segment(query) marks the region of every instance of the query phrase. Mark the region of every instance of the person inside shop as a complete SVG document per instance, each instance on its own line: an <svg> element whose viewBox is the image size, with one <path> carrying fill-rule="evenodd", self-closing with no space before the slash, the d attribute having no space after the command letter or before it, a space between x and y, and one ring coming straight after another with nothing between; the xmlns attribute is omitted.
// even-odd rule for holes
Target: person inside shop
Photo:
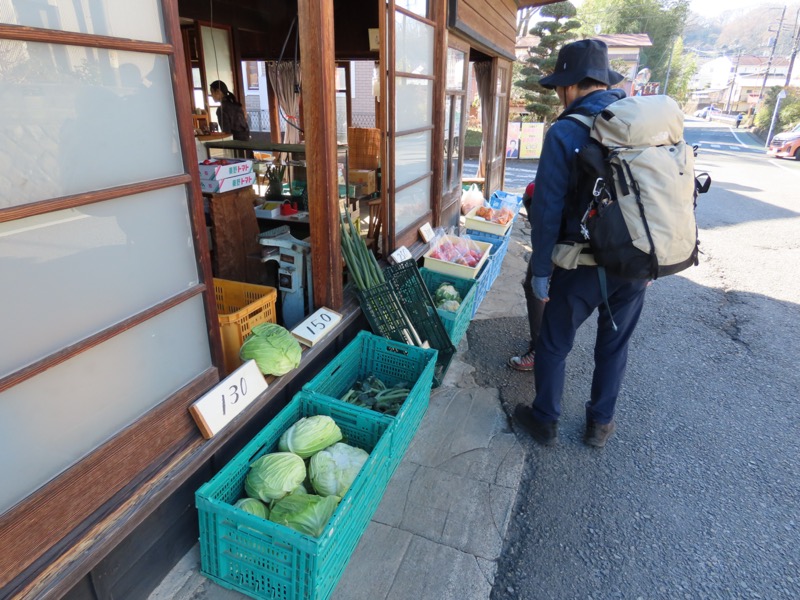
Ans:
<svg viewBox="0 0 800 600"><path fill-rule="evenodd" d="M516 422L529 432L537 443L547 445L555 444L565 382L567 356L573 345L577 329L595 310L599 310L594 355L594 370L590 398L586 405L586 427L583 440L589 446L602 447L615 430L614 413L626 367L629 343L642 311L647 281L623 279L609 273L603 290L596 267L580 263L572 269L554 266L552 256L557 240L580 234L580 220L566 216L565 210L574 152L589 142L589 130L584 126L566 116L573 112L596 115L611 103L626 96L621 89L609 89L624 78L609 67L607 47L602 41L587 39L565 45L559 51L554 73L541 79L539 84L555 91L565 110L547 132L536 177L531 208L532 235L532 289L535 297L546 303L535 351L534 379L535 395L532 406L518 405L514 415Z"/></svg>
<svg viewBox="0 0 800 600"><path fill-rule="evenodd" d="M250 132L249 128L242 105L236 99L233 93L230 92L224 82L218 80L211 83L210 88L211 95L215 102L221 103L216 113L218 123L221 131L225 133L231 133L234 140L246 141L250 139Z"/></svg>

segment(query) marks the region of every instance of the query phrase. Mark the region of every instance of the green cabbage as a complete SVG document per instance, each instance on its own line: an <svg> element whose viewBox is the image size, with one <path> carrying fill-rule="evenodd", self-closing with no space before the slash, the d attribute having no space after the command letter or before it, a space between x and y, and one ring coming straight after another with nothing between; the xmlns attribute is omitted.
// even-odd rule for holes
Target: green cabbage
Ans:
<svg viewBox="0 0 800 600"><path fill-rule="evenodd" d="M310 479L314 489L320 496L327 496L334 495L342 498L350 487L369 455L366 451L343 443L337 443L332 446L316 453L311 458L308 469Z"/></svg>
<svg viewBox="0 0 800 600"><path fill-rule="evenodd" d="M319 537L323 532L328 521L335 511L341 498L334 496L323 497L311 494L293 493L276 502L270 513L269 520L289 527L301 533L315 537Z"/></svg>
<svg viewBox="0 0 800 600"><path fill-rule="evenodd" d="M460 307L460 302L453 300L448 300L443 302L436 307L442 310L452 312L457 312Z"/></svg>
<svg viewBox="0 0 800 600"><path fill-rule="evenodd" d="M434 297L434 303L438 308L443 302L450 301L456 301L460 303L462 299L456 288L451 283L442 283L435 292Z"/></svg>
<svg viewBox="0 0 800 600"><path fill-rule="evenodd" d="M262 502L254 498L242 498L235 503L236 507L255 516L265 519L269 519L269 511L266 505Z"/></svg>
<svg viewBox="0 0 800 600"><path fill-rule="evenodd" d="M300 364L302 351L300 344L291 334L288 330L274 323L263 323L252 328L251 335L244 341L239 354L243 362L253 358L262 374L279 376L284 375L294 369Z"/></svg>
<svg viewBox="0 0 800 600"><path fill-rule="evenodd" d="M302 418L284 432L280 438L278 446L281 452L292 452L305 459L335 443L343 438L341 430L332 418L326 415L317 415Z"/></svg>
<svg viewBox="0 0 800 600"><path fill-rule="evenodd" d="M289 452L277 452L264 455L252 463L245 480L245 491L248 496L267 502L281 499L302 484L307 475L304 460L297 455Z"/></svg>

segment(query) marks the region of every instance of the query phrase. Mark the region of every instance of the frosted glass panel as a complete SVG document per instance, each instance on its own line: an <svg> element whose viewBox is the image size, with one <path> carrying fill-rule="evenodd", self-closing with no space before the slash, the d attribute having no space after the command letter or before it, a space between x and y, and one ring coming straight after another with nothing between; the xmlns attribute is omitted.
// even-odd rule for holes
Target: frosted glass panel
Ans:
<svg viewBox="0 0 800 600"><path fill-rule="evenodd" d="M131 0L49 0L45 2L28 0L0 0L0 23L16 24L33 27L158 42L165 40L160 0L135 0L135 10Z"/></svg>
<svg viewBox="0 0 800 600"><path fill-rule="evenodd" d="M430 190L431 178L429 177L411 186L395 193L395 214L396 230L399 232L415 221L419 219L430 210Z"/></svg>
<svg viewBox="0 0 800 600"><path fill-rule="evenodd" d="M434 30L432 26L400 13L396 13L396 36L395 67L397 71L422 75L431 75L433 68L433 48Z"/></svg>
<svg viewBox="0 0 800 600"><path fill-rule="evenodd" d="M0 315L0 377L5 375L141 311L196 284L199 280L184 186L171 188L27 218L0 224L0 279L5 290L24 290L24 293L4 293Z"/></svg>
<svg viewBox="0 0 800 600"><path fill-rule="evenodd" d="M144 323L33 378L0 393L0 453L4 458L0 463L0 514L62 472L192 380L211 365L205 316L201 297L196 297Z"/></svg>
<svg viewBox="0 0 800 600"><path fill-rule="evenodd" d="M448 48L446 84L447 89L462 90L464 87L464 69L465 53L453 48Z"/></svg>
<svg viewBox="0 0 800 600"><path fill-rule="evenodd" d="M420 133L400 136L395 141L395 165L396 187L401 186L431 171L431 130Z"/></svg>
<svg viewBox="0 0 800 600"><path fill-rule="evenodd" d="M227 29L213 28L202 25L201 34L205 65L207 86L218 80L225 83L229 91L235 92L229 36ZM204 91L208 96L209 105L213 107L219 106L210 95L210 88ZM216 109L212 108L210 117L213 122L217 122ZM243 99L238 99L243 103Z"/></svg>
<svg viewBox="0 0 800 600"><path fill-rule="evenodd" d="M3 58L0 81L0 208L183 173L169 63L167 56L79 47L0 40L0 54Z"/></svg>
<svg viewBox="0 0 800 600"><path fill-rule="evenodd" d="M404 8L426 18L427 14L427 0L396 0L396 6Z"/></svg>
<svg viewBox="0 0 800 600"><path fill-rule="evenodd" d="M397 132L432 125L432 81L410 78L396 77L396 113L395 118Z"/></svg>

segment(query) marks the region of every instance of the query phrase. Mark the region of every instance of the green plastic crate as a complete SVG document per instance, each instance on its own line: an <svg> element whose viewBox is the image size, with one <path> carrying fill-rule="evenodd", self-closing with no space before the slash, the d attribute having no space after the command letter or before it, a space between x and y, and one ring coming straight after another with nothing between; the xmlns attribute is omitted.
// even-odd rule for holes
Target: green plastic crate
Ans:
<svg viewBox="0 0 800 600"><path fill-rule="evenodd" d="M444 326L437 310L421 276L415 260L409 259L386 267L384 271L387 280L391 285L421 339L427 341L430 347L438 350L437 363L434 373L433 382L434 387L441 385L454 355L456 350Z"/></svg>
<svg viewBox="0 0 800 600"><path fill-rule="evenodd" d="M437 354L435 350L419 348L377 336L362 330L327 366L303 387L304 391L321 394L330 398L340 399L351 389L355 381L373 374L390 386L402 381L414 384L396 417L387 417L393 420L390 460L390 467L392 472L399 464L420 424L428 406Z"/></svg>
<svg viewBox="0 0 800 600"><path fill-rule="evenodd" d="M445 282L451 284L459 293L462 299L459 309L455 312L436 309L453 344L456 348L467 330L472 317L476 294L476 280L456 278L449 275L423 268L420 269L420 274L429 292L433 296L438 287Z"/></svg>
<svg viewBox="0 0 800 600"><path fill-rule="evenodd" d="M199 520L202 573L224 587L264 600L324 600L329 598L381 499L392 472L388 467L393 420L389 417L300 391L282 411L213 478L196 491L195 497ZM371 454L319 538L304 535L289 528L254 516L232 505L244 495L244 482L251 463L265 454L276 451L280 435L300 418L319 414L330 415L340 427L348 443L368 450Z"/></svg>

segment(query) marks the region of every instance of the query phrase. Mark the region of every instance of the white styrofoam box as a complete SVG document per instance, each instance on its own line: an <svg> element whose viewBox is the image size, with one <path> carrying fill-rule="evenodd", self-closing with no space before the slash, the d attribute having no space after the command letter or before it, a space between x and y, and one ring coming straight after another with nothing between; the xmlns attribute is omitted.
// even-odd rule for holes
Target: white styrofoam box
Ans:
<svg viewBox="0 0 800 600"><path fill-rule="evenodd" d="M252 172L253 163L252 160L243 159L221 158L209 159L200 163L199 168L201 180L219 180L226 179L247 174Z"/></svg>

